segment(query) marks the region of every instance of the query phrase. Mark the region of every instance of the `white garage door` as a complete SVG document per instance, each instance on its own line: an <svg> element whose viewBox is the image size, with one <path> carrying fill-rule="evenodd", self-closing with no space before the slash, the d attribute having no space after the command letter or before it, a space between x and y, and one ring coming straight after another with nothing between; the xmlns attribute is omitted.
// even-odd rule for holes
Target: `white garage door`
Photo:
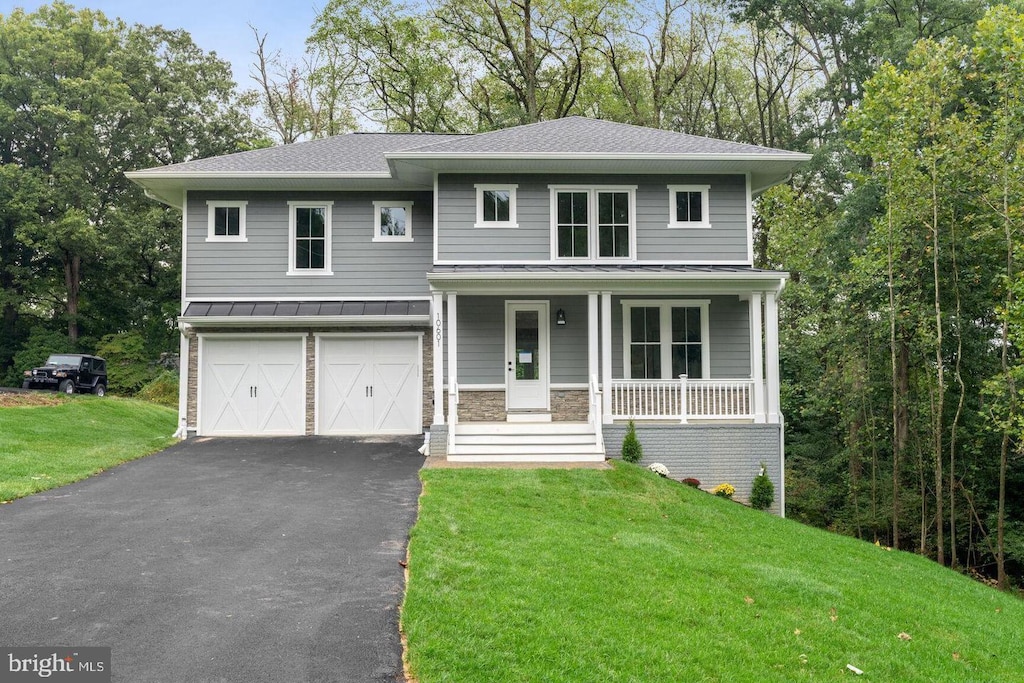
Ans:
<svg viewBox="0 0 1024 683"><path fill-rule="evenodd" d="M317 434L414 434L422 431L420 413L421 395L419 339L414 337L320 337L318 349L318 373Z"/></svg>
<svg viewBox="0 0 1024 683"><path fill-rule="evenodd" d="M300 338L206 338L201 341L202 368L199 404L200 421L198 427L201 435L300 435L305 433L305 398L304 341Z"/></svg>

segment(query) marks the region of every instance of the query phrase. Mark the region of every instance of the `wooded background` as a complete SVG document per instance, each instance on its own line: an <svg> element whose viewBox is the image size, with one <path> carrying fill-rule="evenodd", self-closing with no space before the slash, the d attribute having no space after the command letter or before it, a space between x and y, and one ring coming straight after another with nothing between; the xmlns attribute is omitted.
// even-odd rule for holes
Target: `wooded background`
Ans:
<svg viewBox="0 0 1024 683"><path fill-rule="evenodd" d="M152 359L178 347L175 327L180 287L180 215L146 197L122 175L130 170L356 130L477 132L571 115L581 115L811 153L814 159L787 184L767 191L756 203L756 265L793 274L782 298L781 340L789 517L920 554L1004 587L1024 581L1024 360L1024 269L1016 251L1024 245L1024 17L1021 3L1000 5L974 0L756 0L729 2L593 0L444 0L406 5L388 0L331 0L316 18L302 60L287 61L258 27L253 27L253 69L236 83L227 64L197 47L186 32L134 25L61 3L0 18L0 384L20 384L20 373L53 351L96 351L112 360L112 389L132 394L153 378Z"/></svg>

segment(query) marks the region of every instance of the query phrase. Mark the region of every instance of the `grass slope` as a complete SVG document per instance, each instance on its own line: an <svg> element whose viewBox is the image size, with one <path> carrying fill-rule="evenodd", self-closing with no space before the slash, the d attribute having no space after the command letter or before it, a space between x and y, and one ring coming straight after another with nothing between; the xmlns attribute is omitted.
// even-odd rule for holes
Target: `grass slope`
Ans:
<svg viewBox="0 0 1024 683"><path fill-rule="evenodd" d="M445 681L789 681L853 679L868 681L1020 681L1024 667L1024 603L911 554L892 551L767 515L661 478L638 467L617 463L614 470L424 470L420 517L411 534L409 580L402 618L411 673L422 683ZM865 672L860 678L846 668L849 663Z"/></svg>
<svg viewBox="0 0 1024 683"><path fill-rule="evenodd" d="M119 464L165 448L173 442L172 436L176 425L176 411L164 407L129 399L78 396L48 405L17 407L0 407L0 501L6 501L74 482Z"/></svg>

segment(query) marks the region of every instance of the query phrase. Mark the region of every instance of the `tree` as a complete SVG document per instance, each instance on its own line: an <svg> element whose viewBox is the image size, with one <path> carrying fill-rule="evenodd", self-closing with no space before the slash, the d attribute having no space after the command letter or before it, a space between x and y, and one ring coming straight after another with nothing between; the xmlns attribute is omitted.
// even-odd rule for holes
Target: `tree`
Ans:
<svg viewBox="0 0 1024 683"><path fill-rule="evenodd" d="M459 74L448 57L452 50L441 29L429 16L412 13L404 6L388 0L331 0L317 17L309 44L317 54L331 55L325 66L313 72L325 83L336 82L336 76L325 70L347 62L352 64L358 74L356 97L362 105L362 114L396 132L459 131L467 127L458 93Z"/></svg>
<svg viewBox="0 0 1024 683"><path fill-rule="evenodd" d="M179 220L166 209L159 209L123 176L125 171L242 149L259 137L237 107L228 64L200 51L185 32L128 25L91 10L77 10L60 1L30 14L18 9L0 19L0 128L7 132L0 140L0 165L14 182L15 201L2 210L4 230L0 235L5 283L3 355L0 367L9 368L19 334L17 319L27 310L43 317L62 317L72 347L84 330L92 337L139 323L134 310L129 318L117 318L96 302L144 301L162 322L160 308L176 279ZM164 323L164 343L170 331Z"/></svg>

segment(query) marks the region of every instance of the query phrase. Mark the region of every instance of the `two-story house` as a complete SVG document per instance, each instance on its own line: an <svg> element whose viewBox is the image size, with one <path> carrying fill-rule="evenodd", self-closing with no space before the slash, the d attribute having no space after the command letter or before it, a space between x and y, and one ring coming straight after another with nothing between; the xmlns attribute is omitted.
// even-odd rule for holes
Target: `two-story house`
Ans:
<svg viewBox="0 0 1024 683"><path fill-rule="evenodd" d="M575 117L473 135L360 133L182 163L128 174L152 197L183 211L180 432L207 435L365 435L429 433L429 453L461 461L591 461L618 453L629 418L635 420L647 460L664 462L675 477L696 477L709 487L729 480L743 497L763 461L779 492L783 492L783 443L779 396L777 299L787 274L753 268L751 202L762 191L785 180L806 155L665 131Z"/></svg>

